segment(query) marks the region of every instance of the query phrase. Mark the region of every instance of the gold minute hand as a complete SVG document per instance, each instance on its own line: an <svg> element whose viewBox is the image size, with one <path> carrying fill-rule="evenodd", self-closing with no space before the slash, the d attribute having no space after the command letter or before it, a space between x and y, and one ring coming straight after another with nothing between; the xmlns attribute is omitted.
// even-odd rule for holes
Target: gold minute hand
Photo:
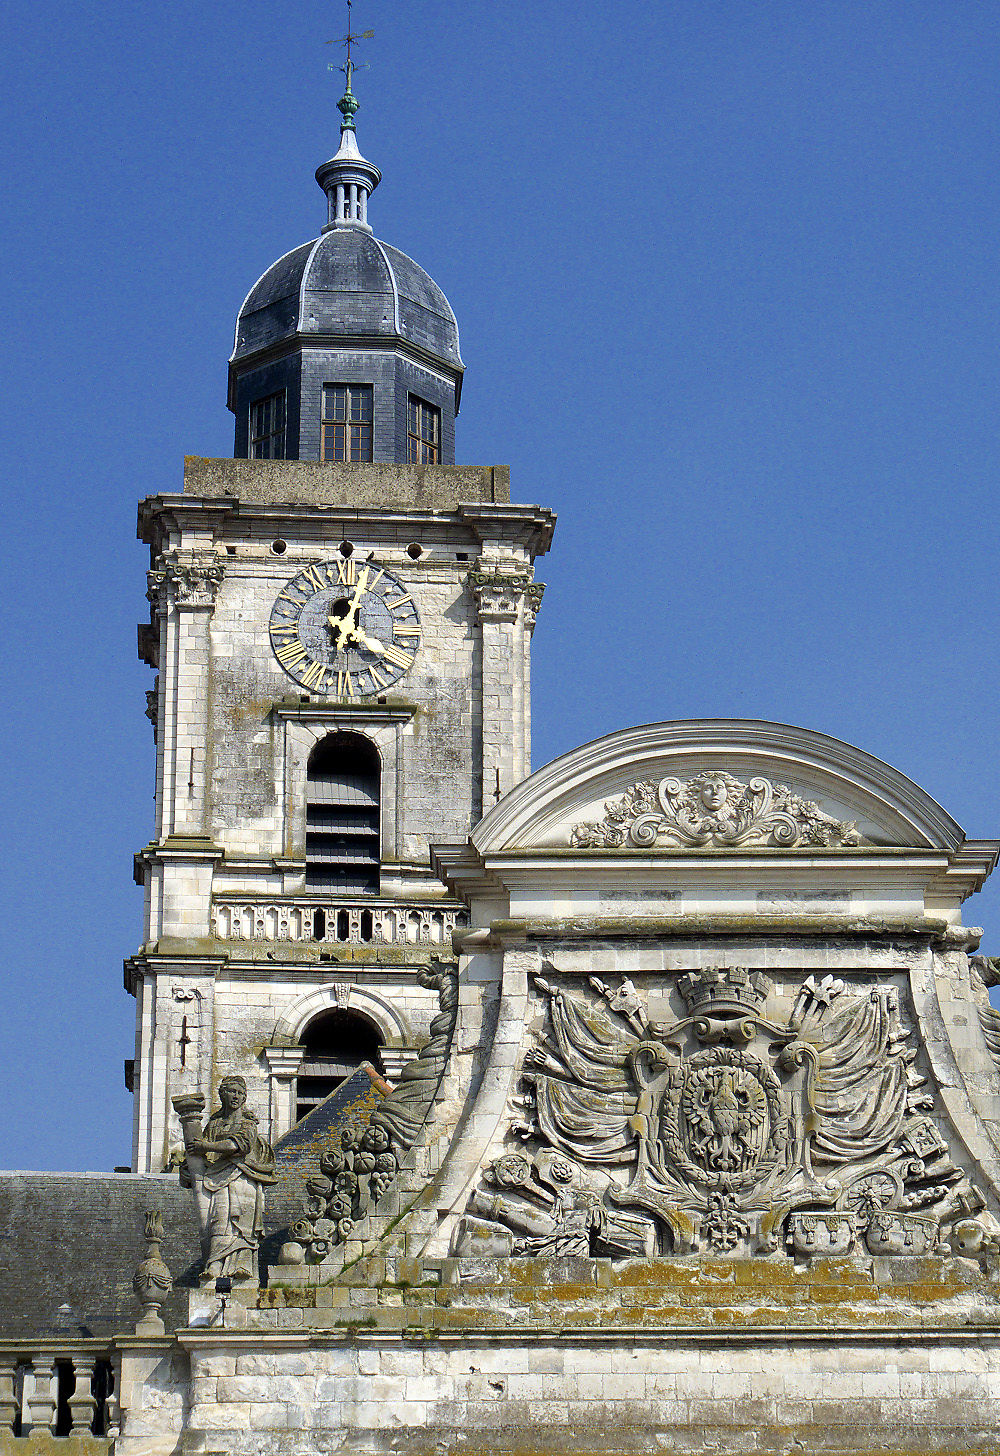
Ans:
<svg viewBox="0 0 1000 1456"><path fill-rule="evenodd" d="M355 592L344 615L340 617L329 616L328 621L334 641L334 652L340 652L349 640L356 639L359 631L356 619L360 606L361 598L366 586L369 569L367 565L361 571Z"/></svg>

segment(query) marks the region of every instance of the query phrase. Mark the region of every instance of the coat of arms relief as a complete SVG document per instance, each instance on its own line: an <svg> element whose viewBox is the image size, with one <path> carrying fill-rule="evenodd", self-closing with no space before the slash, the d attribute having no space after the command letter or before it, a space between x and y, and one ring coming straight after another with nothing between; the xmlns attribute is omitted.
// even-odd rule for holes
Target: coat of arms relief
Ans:
<svg viewBox="0 0 1000 1456"><path fill-rule="evenodd" d="M468 1204L464 1238L473 1226L516 1255L569 1254L620 1257L699 1253L740 1256L849 1254L856 1247L874 1254L975 1253L1000 1250L1000 1229L985 1211L985 1198L955 1163L932 1117L934 1097L919 1070L894 987L851 988L833 975L807 977L794 989L790 1013L772 1014L775 987L765 974L736 967L690 972L676 983L688 1013L668 1022L651 1021L643 996L628 978L613 988L597 978L571 983L548 966L534 981L544 1002L544 1017L520 1068L521 1084L504 1154L490 1164Z"/></svg>

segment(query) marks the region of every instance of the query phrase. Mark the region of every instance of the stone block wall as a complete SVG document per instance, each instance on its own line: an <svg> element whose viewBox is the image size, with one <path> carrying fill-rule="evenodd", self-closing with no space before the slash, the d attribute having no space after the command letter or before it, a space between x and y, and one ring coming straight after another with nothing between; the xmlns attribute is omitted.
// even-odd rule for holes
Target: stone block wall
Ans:
<svg viewBox="0 0 1000 1456"><path fill-rule="evenodd" d="M824 1261L780 1274L756 1261L693 1261L670 1265L582 1260L496 1262L370 1261L327 1289L266 1289L219 1312L217 1297L192 1295L190 1325L177 1338L190 1360L189 1407L182 1450L300 1456L327 1453L439 1452L627 1456L658 1452L782 1453L957 1453L995 1449L991 1405L1000 1397L1000 1349L993 1291L997 1270L964 1260ZM126 1413L120 1451L134 1453L132 1427ZM135 1411L147 1439L154 1432L147 1412Z"/></svg>

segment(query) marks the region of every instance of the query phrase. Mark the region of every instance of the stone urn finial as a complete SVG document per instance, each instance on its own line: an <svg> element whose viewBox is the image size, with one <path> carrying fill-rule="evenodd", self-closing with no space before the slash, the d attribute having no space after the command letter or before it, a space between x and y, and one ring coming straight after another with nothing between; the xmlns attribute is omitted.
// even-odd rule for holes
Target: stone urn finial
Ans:
<svg viewBox="0 0 1000 1456"><path fill-rule="evenodd" d="M136 1334L162 1335L166 1330L160 1313L163 1302L173 1289L172 1275L160 1256L160 1245L164 1235L162 1217L160 1211L146 1212L144 1230L147 1247L146 1256L138 1266L133 1277L133 1288L141 1309L141 1316L136 1325Z"/></svg>

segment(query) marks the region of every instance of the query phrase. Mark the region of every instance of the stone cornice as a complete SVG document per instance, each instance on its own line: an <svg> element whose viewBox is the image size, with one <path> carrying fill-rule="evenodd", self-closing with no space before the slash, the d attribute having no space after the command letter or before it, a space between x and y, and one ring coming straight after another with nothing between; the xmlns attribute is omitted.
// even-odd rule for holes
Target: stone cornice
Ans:
<svg viewBox="0 0 1000 1456"><path fill-rule="evenodd" d="M370 1347L396 1346L401 1342L437 1346L488 1345L496 1344L541 1346L594 1345L639 1346L667 1341L673 1343L688 1342L719 1349L766 1344L785 1349L798 1343L894 1347L899 1342L933 1346L950 1342L973 1345L1000 1340L1000 1321L967 1323L947 1321L908 1324L897 1322L851 1328L833 1325L775 1324L728 1325L713 1329L691 1324L650 1323L617 1328L603 1323L577 1327L536 1324L513 1327L501 1321L490 1322L480 1309L466 1327L445 1329L401 1319L398 1330L364 1328L365 1308L340 1328L304 1328L294 1332L263 1329L258 1326L238 1328L216 1325L179 1328L174 1338L180 1347L197 1354L229 1348L239 1351L271 1349L283 1351L304 1350L348 1344Z"/></svg>
<svg viewBox="0 0 1000 1456"><path fill-rule="evenodd" d="M797 915L748 914L700 914L597 916L571 916L555 918L505 918L492 921L487 936L490 946L546 940L586 940L593 939L652 940L718 937L749 939L765 936L875 940L909 940L915 943L931 943L957 949L976 949L983 933L980 928L953 925L938 917L892 917L811 914ZM452 941L460 948L471 935L476 949L481 948L482 931L456 933Z"/></svg>
<svg viewBox="0 0 1000 1456"><path fill-rule="evenodd" d="M158 550L166 538L179 539L187 532L203 538L207 533L217 539L226 539L226 521L237 520L242 524L265 523L273 534L311 540L322 550L338 532L396 539L400 531L412 538L428 532L441 533L443 526L453 533L456 547L476 551L487 541L514 544L533 557L548 551L555 525L555 514L543 507L490 502L440 504L388 502L384 505L340 502L286 501L250 501L233 496L201 496L182 494L159 494L139 502L137 537ZM265 462L277 464L298 464L302 462Z"/></svg>
<svg viewBox="0 0 1000 1456"><path fill-rule="evenodd" d="M163 942L158 942L123 961L123 984L127 993L134 997L140 980L145 975L161 976L168 975L214 979L228 962L228 953L221 943L217 954L206 955L203 950L191 949L190 953L182 949L174 952L158 949Z"/></svg>
<svg viewBox="0 0 1000 1456"><path fill-rule="evenodd" d="M146 865L165 862L202 863L208 862L217 863L223 859L224 850L207 836L172 834L160 840L151 842L133 855L134 881L139 886L144 885L143 869Z"/></svg>

